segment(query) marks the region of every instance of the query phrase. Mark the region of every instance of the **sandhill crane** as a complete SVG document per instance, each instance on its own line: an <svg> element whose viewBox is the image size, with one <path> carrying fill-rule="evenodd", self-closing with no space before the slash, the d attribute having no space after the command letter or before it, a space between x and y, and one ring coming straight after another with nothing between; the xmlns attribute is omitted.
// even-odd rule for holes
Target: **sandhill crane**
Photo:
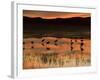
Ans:
<svg viewBox="0 0 100 80"><path fill-rule="evenodd" d="M58 40L56 40L54 41L56 46L57 46L57 44Z"/></svg>
<svg viewBox="0 0 100 80"><path fill-rule="evenodd" d="M31 44L35 43L33 42L35 41L31 41Z"/></svg>
<svg viewBox="0 0 100 80"><path fill-rule="evenodd" d="M73 48L71 45L71 50L72 52Z"/></svg>
<svg viewBox="0 0 100 80"><path fill-rule="evenodd" d="M73 40L71 40L70 44L71 42L71 52L73 50L73 46L72 45L75 43L71 41Z"/></svg>
<svg viewBox="0 0 100 80"><path fill-rule="evenodd" d="M84 41L83 38L79 41L81 41L80 46L81 54L81 58L83 61L83 57L82 59L84 49L83 48L84 43L82 42Z"/></svg>
<svg viewBox="0 0 100 80"><path fill-rule="evenodd" d="M33 49L35 47L32 46L31 48Z"/></svg>
<svg viewBox="0 0 100 80"><path fill-rule="evenodd" d="M81 42L85 40L81 39Z"/></svg>
<svg viewBox="0 0 100 80"><path fill-rule="evenodd" d="M40 44L43 46L44 46L44 43Z"/></svg>
<svg viewBox="0 0 100 80"><path fill-rule="evenodd" d="M71 45L75 44L73 43L75 42L71 42Z"/></svg>
<svg viewBox="0 0 100 80"><path fill-rule="evenodd" d="M51 42L48 42L50 41L46 42L48 44Z"/></svg>
<svg viewBox="0 0 100 80"><path fill-rule="evenodd" d="M82 52L84 49L83 48L84 42L83 44L83 39L82 39L80 44L80 48Z"/></svg>
<svg viewBox="0 0 100 80"><path fill-rule="evenodd" d="M77 38L75 38L75 42L77 42Z"/></svg>
<svg viewBox="0 0 100 80"><path fill-rule="evenodd" d="M84 51L83 47L82 49L81 47L81 51Z"/></svg>
<svg viewBox="0 0 100 80"><path fill-rule="evenodd" d="M82 46L85 44L83 43L79 44Z"/></svg>
<svg viewBox="0 0 100 80"><path fill-rule="evenodd" d="M56 42L58 42L58 40L53 41Z"/></svg>
<svg viewBox="0 0 100 80"><path fill-rule="evenodd" d="M49 50L51 49L47 47L46 49Z"/></svg>
<svg viewBox="0 0 100 80"><path fill-rule="evenodd" d="M44 42L46 40L44 39L43 38L41 42Z"/></svg>

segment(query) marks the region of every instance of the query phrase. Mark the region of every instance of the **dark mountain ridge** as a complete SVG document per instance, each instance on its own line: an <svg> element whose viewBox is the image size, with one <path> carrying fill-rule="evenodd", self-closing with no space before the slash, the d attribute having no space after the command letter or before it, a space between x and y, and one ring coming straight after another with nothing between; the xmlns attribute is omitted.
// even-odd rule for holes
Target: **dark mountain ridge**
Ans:
<svg viewBox="0 0 100 80"><path fill-rule="evenodd" d="M73 18L63 18L49 19L43 19L39 17L34 18L24 17L23 18L23 28L26 29L25 31L28 29L29 30L33 28L34 29L64 29L65 31L65 29L69 30L67 29L71 30L72 29L73 31L74 27L76 29L82 30L87 29L85 30L90 30L90 22L91 24L90 20L91 21L90 17L84 18L77 17Z"/></svg>
<svg viewBox="0 0 100 80"><path fill-rule="evenodd" d="M90 29L91 23L91 18L89 17L83 18L79 17L67 18L62 18L48 19L44 19L39 17L33 18L25 17L24 15L23 20L23 31L24 33L37 34L44 34L44 33L48 34L52 34L52 35L56 34L56 36L58 31L59 35L66 34L66 32L73 32L73 35L76 31L78 34L78 31L80 35L81 34L85 33L90 32L91 28Z"/></svg>

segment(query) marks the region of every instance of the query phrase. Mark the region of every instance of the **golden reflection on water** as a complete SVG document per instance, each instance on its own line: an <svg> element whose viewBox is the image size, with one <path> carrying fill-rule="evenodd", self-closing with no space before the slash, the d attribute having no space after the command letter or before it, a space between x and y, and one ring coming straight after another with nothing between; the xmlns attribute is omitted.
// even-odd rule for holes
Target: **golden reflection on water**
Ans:
<svg viewBox="0 0 100 80"><path fill-rule="evenodd" d="M91 54L90 50L91 46L90 40L86 39L73 39L65 38L61 38L57 39L59 38L49 37L45 37L41 38L30 38L24 39L23 50L23 69L27 69L44 68L48 68L65 67L71 67L86 66L90 66L91 62Z"/></svg>

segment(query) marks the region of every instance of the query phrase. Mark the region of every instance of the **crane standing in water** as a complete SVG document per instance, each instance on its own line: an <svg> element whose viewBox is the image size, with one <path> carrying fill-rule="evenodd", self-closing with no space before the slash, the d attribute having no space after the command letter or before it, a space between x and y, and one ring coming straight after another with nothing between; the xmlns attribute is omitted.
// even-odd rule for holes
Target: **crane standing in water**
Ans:
<svg viewBox="0 0 100 80"><path fill-rule="evenodd" d="M54 41L56 46L57 46L57 44L58 40L56 40Z"/></svg>
<svg viewBox="0 0 100 80"><path fill-rule="evenodd" d="M69 55L69 59L71 59L72 52L73 50L73 45L74 43L71 38L70 43L70 49L71 53Z"/></svg>
<svg viewBox="0 0 100 80"><path fill-rule="evenodd" d="M83 54L84 48L83 50L84 42L83 38L82 37L80 45L81 55L81 59L84 60L83 58Z"/></svg>

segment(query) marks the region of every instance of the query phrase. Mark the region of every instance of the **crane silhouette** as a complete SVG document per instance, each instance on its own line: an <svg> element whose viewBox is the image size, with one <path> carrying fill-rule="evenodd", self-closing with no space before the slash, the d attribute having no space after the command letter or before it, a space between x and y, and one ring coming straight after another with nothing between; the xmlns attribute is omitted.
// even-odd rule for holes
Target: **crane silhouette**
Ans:
<svg viewBox="0 0 100 80"><path fill-rule="evenodd" d="M54 43L57 47L58 43L57 45L58 40L53 41L56 43Z"/></svg>

